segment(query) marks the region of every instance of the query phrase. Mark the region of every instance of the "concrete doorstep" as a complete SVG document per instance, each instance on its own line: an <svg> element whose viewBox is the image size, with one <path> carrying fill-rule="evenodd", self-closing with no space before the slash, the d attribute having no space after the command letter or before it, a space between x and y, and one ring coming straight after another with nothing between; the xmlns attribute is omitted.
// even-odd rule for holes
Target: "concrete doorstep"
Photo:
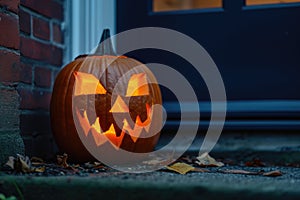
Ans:
<svg viewBox="0 0 300 200"><path fill-rule="evenodd" d="M299 134L270 134L273 136L252 133L238 134L223 134L211 155L212 157L220 159L226 165L222 167L206 167L210 172L189 172L183 175L165 169L149 173L135 174L120 172L107 168L101 170L79 174L71 173L62 173L58 166L58 173L54 174L44 173L13 175L9 172L0 171L0 194L4 194L7 197L13 196L21 200L25 199L31 200L70 199L74 200L79 199L140 199L144 200L149 199L213 199L273 199L300 199L300 157ZM257 158L266 164L260 167L244 164L247 162ZM256 175L245 174L223 173L229 170L243 170L252 172ZM283 174L276 177L263 176L262 173L279 170ZM195 150L189 153L197 155L201 141L194 143Z"/></svg>
<svg viewBox="0 0 300 200"><path fill-rule="evenodd" d="M54 200L63 199L273 199L300 199L300 168L284 167L235 167L225 166L221 170L230 170L235 169L253 171L265 171L280 170L283 176L273 177L269 177L258 175L228 174L220 173L218 168L209 168L212 172L190 172L185 175L178 174L170 171L164 170L149 173L139 174L134 174L112 171L95 174L90 174L84 177L76 176L62 176L42 177L23 175L8 175L0 174L0 192L7 197L12 195L20 199L27 199L31 200L38 199L56 199Z"/></svg>

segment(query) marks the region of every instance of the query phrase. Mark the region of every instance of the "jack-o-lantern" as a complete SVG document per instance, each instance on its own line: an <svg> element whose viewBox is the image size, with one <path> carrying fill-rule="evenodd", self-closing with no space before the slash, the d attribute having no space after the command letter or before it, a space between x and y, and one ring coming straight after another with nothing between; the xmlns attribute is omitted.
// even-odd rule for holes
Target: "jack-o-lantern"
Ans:
<svg viewBox="0 0 300 200"><path fill-rule="evenodd" d="M69 154L72 159L79 162L84 162L94 158L87 150L77 132L83 132L86 137L94 138L91 144L97 148L105 143L109 143L116 149L122 149L133 152L149 152L153 150L158 140L160 134L159 131L148 137L138 137L143 132L147 133L152 127L161 127L162 123L161 117L155 117L162 113L155 114L153 111L154 105L162 103L160 90L155 78L151 71L144 65L137 60L123 56L118 56L114 53L111 42L109 38L109 30L105 29L103 33L100 43L105 42L104 44L99 45L94 54L78 56L75 60L67 65L61 70L56 79L54 85L50 108L52 132L60 150ZM79 122L79 127L75 126L75 121Z"/></svg>

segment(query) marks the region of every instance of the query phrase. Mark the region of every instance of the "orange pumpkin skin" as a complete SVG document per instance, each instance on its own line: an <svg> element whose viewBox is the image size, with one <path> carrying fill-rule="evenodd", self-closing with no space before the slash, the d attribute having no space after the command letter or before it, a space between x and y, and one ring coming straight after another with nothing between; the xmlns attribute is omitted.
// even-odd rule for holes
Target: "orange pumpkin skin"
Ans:
<svg viewBox="0 0 300 200"><path fill-rule="evenodd" d="M123 75L122 81L116 92L119 96L125 99L129 102L128 108L128 112L133 122L139 117L142 121L147 119L148 115L146 105L162 104L160 89L153 74L146 66L134 59L123 56L107 55L96 55L83 56L79 57L64 67L57 76L54 84L50 107L51 127L56 142L60 150L67 153L72 160L78 162L84 162L94 160L93 156L87 151L79 137L74 121L72 109L72 100L74 91L75 75L78 71L94 75L107 92L104 94L80 95L76 96L74 100L80 102L81 107L76 109L85 111L91 126L95 121L98 116L100 125L103 131L107 131L113 123L116 130L116 138L121 137L122 128L118 128L114 120L113 115L110 111L113 103L116 99L112 97L113 90L120 79ZM127 131L121 140L119 147L125 150L133 152L149 152L153 150L159 138L160 132L150 137L133 139ZM149 95L126 97L126 92L128 88L129 79L135 74L145 74L152 84L148 84L149 91ZM151 120L151 126L160 126L162 122L157 120L154 115ZM88 103L93 100L96 108L90 108ZM96 111L96 116L91 113L93 109ZM111 63L108 67L106 63Z"/></svg>

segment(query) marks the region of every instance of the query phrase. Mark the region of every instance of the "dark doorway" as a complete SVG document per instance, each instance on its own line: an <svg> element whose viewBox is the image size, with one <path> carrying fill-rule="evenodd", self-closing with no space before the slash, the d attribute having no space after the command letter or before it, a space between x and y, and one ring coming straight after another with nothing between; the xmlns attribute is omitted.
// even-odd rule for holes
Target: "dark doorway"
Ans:
<svg viewBox="0 0 300 200"><path fill-rule="evenodd" d="M222 75L225 84L228 100L228 119L224 128L231 129L300 129L300 27L299 23L300 17L300 1L292 0L281 1L275 0L266 0L262 1L250 0L212 0L210 4L204 3L208 1L194 0L179 1L175 0L130 0L126 1L117 0L117 32L139 27L152 26L164 27L176 30L188 35L200 43L209 53L217 65ZM200 76L193 75L191 66L183 60L168 52L158 52L154 50L144 50L131 53L129 54L145 63L150 62L156 62L166 64L181 72L192 84L197 93L199 100L204 106L204 111L209 109L209 105L205 108L206 103L210 101L206 87ZM165 90L164 97L166 105L173 101L173 96ZM160 7L154 2L166 2ZM180 8L180 2L186 3Z"/></svg>

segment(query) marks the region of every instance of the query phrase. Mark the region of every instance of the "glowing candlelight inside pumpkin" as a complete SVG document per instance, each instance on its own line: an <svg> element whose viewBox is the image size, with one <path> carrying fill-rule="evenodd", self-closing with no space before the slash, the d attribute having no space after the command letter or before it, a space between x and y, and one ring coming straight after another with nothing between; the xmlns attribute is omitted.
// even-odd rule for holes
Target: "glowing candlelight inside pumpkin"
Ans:
<svg viewBox="0 0 300 200"><path fill-rule="evenodd" d="M86 136L91 132L94 138L96 145L98 146L104 143L108 140L118 149L121 145L126 132L129 134L133 142L136 143L143 130L149 131L150 126L153 113L150 105L147 103L144 105L146 106L147 118L142 123L141 117L137 115L133 129L125 118L123 121L123 125L122 130L120 135L118 137L115 128L113 124L111 124L108 130L104 132L101 128L100 123L100 119L98 116L93 124L90 123L86 111L84 111L82 117L78 112L78 117L80 121L84 132ZM100 94L106 94L106 91L99 81L94 75L81 72L75 72L74 75L76 80L75 91L74 90L75 95ZM128 82L128 86L126 94L127 97L132 96L138 96L149 95L149 89L147 83L147 77L143 72L138 74L133 74ZM120 95L118 95L113 105L109 111L111 113L130 113L129 108Z"/></svg>
<svg viewBox="0 0 300 200"><path fill-rule="evenodd" d="M122 98L118 95L118 96L115 102L109 112L116 113L127 113L129 112L129 108L128 107Z"/></svg>
<svg viewBox="0 0 300 200"><path fill-rule="evenodd" d="M109 140L109 141L117 147L117 149L121 146L125 133L122 131L120 136L118 137L117 137L114 127L114 125L112 124L109 129L108 131L104 132L104 134Z"/></svg>
<svg viewBox="0 0 300 200"><path fill-rule="evenodd" d="M128 85L127 92L126 91L126 96L138 96L149 95L149 90L148 85L147 78L145 73L140 73L138 74L133 74L130 78Z"/></svg>
<svg viewBox="0 0 300 200"><path fill-rule="evenodd" d="M91 74L75 71L74 74L76 80L75 82L76 84L74 88L75 89L74 94L76 96L80 95L95 94L106 94L106 90L95 76Z"/></svg>

